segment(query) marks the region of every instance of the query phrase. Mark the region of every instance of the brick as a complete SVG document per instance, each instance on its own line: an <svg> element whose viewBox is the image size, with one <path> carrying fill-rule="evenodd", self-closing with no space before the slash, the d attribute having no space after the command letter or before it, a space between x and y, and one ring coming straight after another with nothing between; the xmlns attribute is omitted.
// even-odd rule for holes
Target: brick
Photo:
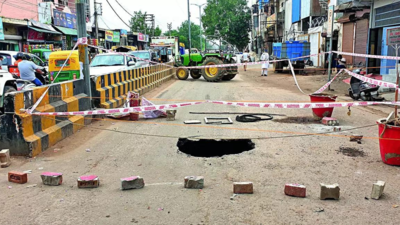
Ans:
<svg viewBox="0 0 400 225"><path fill-rule="evenodd" d="M322 119L322 123L329 126L337 126L339 125L339 121L335 118L331 117L325 117Z"/></svg>
<svg viewBox="0 0 400 225"><path fill-rule="evenodd" d="M184 179L184 186L185 188L194 189L200 189L204 188L204 177L202 176L186 176Z"/></svg>
<svg viewBox="0 0 400 225"><path fill-rule="evenodd" d="M385 182L383 181L377 181L377 182L373 184L371 195L371 198L374 199L378 200L382 195L384 190L385 184Z"/></svg>
<svg viewBox="0 0 400 225"><path fill-rule="evenodd" d="M350 142L361 142L361 141L363 137L363 135L351 135L350 138Z"/></svg>
<svg viewBox="0 0 400 225"><path fill-rule="evenodd" d="M177 110L166 110L167 117L167 121L174 121L175 119L175 117Z"/></svg>
<svg viewBox="0 0 400 225"><path fill-rule="evenodd" d="M321 188L320 198L321 200L330 199L339 200L340 194L340 189L338 184L328 185L322 183L320 184Z"/></svg>
<svg viewBox="0 0 400 225"><path fill-rule="evenodd" d="M0 151L0 164L1 168L5 168L11 165L11 161L9 149L4 149Z"/></svg>
<svg viewBox="0 0 400 225"><path fill-rule="evenodd" d="M91 176L83 176L79 177L77 181L78 183L78 188L95 188L99 187L100 182L98 176L94 175L89 175Z"/></svg>
<svg viewBox="0 0 400 225"><path fill-rule="evenodd" d="M143 178L142 178L139 176L131 176L133 177L121 178L121 188L122 190L139 189L143 188L145 185Z"/></svg>
<svg viewBox="0 0 400 225"><path fill-rule="evenodd" d="M27 173L13 171L9 171L11 172L8 172L8 181L10 182L22 184L27 183L28 180Z"/></svg>
<svg viewBox="0 0 400 225"><path fill-rule="evenodd" d="M233 185L233 192L236 194L253 194L253 183L251 182L234 182Z"/></svg>
<svg viewBox="0 0 400 225"><path fill-rule="evenodd" d="M44 185L54 186L58 186L62 184L63 180L62 173L48 172L44 172L41 174L41 178Z"/></svg>
<svg viewBox="0 0 400 225"><path fill-rule="evenodd" d="M299 184L286 184L285 187L284 191L286 195L298 197L306 197L306 186Z"/></svg>

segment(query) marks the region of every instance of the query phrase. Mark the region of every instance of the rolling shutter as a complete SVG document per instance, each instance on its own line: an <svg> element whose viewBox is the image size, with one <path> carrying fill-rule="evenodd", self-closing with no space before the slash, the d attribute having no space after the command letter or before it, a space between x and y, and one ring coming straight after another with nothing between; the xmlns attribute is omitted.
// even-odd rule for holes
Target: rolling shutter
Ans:
<svg viewBox="0 0 400 225"><path fill-rule="evenodd" d="M369 23L368 19L364 19L356 22L355 39L355 53L366 54L368 37L368 27ZM365 57L354 57L354 63L357 64L361 62L365 65L366 59Z"/></svg>
<svg viewBox="0 0 400 225"><path fill-rule="evenodd" d="M342 51L345 52L353 53L353 45L354 27L354 23L344 23L343 26L342 45ZM346 63L349 64L353 64L353 57L349 56L342 56L346 58Z"/></svg>

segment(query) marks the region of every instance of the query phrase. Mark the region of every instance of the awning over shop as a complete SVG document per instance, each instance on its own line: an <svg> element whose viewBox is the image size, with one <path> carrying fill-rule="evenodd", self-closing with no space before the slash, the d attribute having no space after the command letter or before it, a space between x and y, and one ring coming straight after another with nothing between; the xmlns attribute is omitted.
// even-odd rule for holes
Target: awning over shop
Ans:
<svg viewBox="0 0 400 225"><path fill-rule="evenodd" d="M350 12L361 11L364 9L369 9L371 5L371 1L369 2L365 2L352 1L344 3L343 3L337 6L336 5L335 12Z"/></svg>
<svg viewBox="0 0 400 225"><path fill-rule="evenodd" d="M57 34L62 34L60 32L47 30L34 27L29 27L29 28L34 30L38 32L46 33Z"/></svg>
<svg viewBox="0 0 400 225"><path fill-rule="evenodd" d="M78 35L77 30L63 27L55 26L54 26L55 28L64 34L67 35L77 36Z"/></svg>

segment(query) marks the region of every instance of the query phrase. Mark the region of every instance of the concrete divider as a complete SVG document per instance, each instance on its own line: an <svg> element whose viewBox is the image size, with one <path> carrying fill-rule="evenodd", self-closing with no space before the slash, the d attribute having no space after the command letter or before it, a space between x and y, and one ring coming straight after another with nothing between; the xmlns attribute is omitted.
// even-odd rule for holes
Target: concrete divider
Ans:
<svg viewBox="0 0 400 225"><path fill-rule="evenodd" d="M134 91L143 94L158 86L173 77L175 70L173 67L169 67L165 65L153 65L153 66L118 72L99 76L92 78L92 94L95 106L102 108L115 108L123 105L128 91ZM172 62L167 64L173 66Z"/></svg>
<svg viewBox="0 0 400 225"><path fill-rule="evenodd" d="M10 149L11 155L19 155L33 157L39 154L59 141L75 133L85 125L91 122L91 118L85 118L82 116L34 116L21 112L20 109L27 109L33 106L44 93L47 87L40 87L32 90L23 91L11 93L6 96L4 103L5 114L0 117L0 149ZM36 109L36 111L43 112L56 112L79 111L87 110L91 109L90 99L84 92L84 80L76 80L52 85L41 102Z"/></svg>

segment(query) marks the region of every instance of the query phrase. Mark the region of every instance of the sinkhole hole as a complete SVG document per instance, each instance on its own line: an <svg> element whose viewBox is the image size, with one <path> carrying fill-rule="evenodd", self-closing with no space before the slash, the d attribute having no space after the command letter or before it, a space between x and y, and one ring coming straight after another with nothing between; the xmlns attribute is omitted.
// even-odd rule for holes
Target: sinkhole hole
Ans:
<svg viewBox="0 0 400 225"><path fill-rule="evenodd" d="M255 148L254 142L250 139L197 139L179 138L177 145L178 149L182 152L191 156L200 157L220 157L225 155L238 154L243 153L241 152L249 151Z"/></svg>

